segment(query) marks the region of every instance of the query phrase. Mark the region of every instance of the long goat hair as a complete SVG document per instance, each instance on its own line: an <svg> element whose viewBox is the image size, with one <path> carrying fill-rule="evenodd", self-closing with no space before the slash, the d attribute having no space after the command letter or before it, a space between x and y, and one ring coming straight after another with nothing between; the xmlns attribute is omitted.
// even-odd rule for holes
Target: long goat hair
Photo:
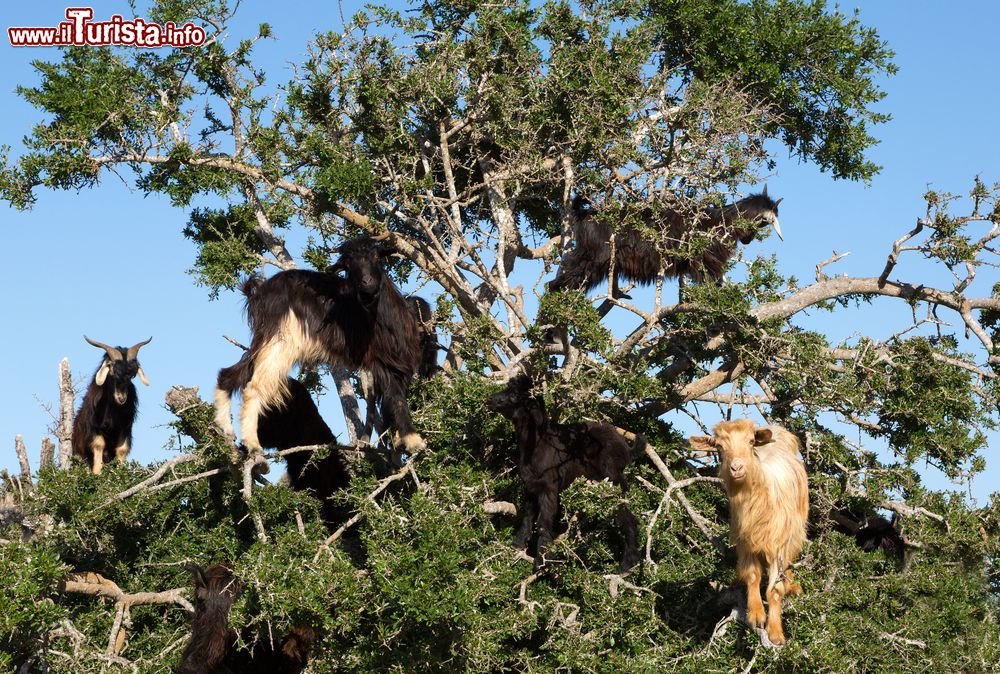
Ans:
<svg viewBox="0 0 1000 674"><path fill-rule="evenodd" d="M521 525L515 537L515 546L524 550L536 526L538 533L535 562L537 567L544 563L544 551L553 540L555 521L559 505L559 493L569 487L575 479L582 476L594 480L608 479L625 491L624 468L643 451L645 440L639 435L632 447L612 425L593 422L558 424L549 419L542 398L532 395L532 383L529 377L522 374L511 379L504 390L490 396L487 400L488 408L508 418L513 424L520 452L519 469L526 493ZM618 568L621 573L633 567L640 559L638 544L638 520L626 504L622 503L616 515L616 522L624 534L625 548Z"/></svg>
<svg viewBox="0 0 1000 674"><path fill-rule="evenodd" d="M292 270L280 272L266 281L250 279L244 286L248 319L252 334L250 347L236 364L219 371L215 400L217 425L232 436L231 397L235 391L243 390L240 427L242 442L252 454L263 451L258 436L258 419L263 411L283 404L288 395L288 374L296 364L325 364L367 370L372 376L386 426L394 429L394 444L411 455L425 446L413 426L406 397L412 379L421 359L420 330L416 313L380 266L384 251L380 242L370 236L345 241L340 247L338 261L326 271Z"/></svg>
<svg viewBox="0 0 1000 674"><path fill-rule="evenodd" d="M219 564L205 569L190 563L189 568L195 578L195 615L193 620L191 637L183 652L177 674L210 674L223 666L230 671L245 674L299 674L307 664L309 649L315 639L315 633L310 627L296 627L290 630L277 647L266 641L256 641L248 651L236 648L238 633L229 626L229 612L244 589L229 567Z"/></svg>
<svg viewBox="0 0 1000 674"><path fill-rule="evenodd" d="M91 345L104 350L105 354L92 379L74 419L72 441L73 453L86 461L94 474L101 474L104 464L114 458L122 462L131 450L132 430L138 407L137 392L132 380L137 374L147 387L148 381L136 358L140 348L151 341L152 337L127 348L111 346L83 337Z"/></svg>
<svg viewBox="0 0 1000 674"><path fill-rule="evenodd" d="M321 502L323 518L328 525L341 519L343 513L328 501L332 495L347 488L350 479L345 462L337 447L335 435L323 419L308 390L300 381L290 378L286 383L288 396L283 405L266 410L260 418L258 425L258 438L263 447L281 450L313 445L329 445L324 456L315 460L315 451L302 451L286 454L287 475L292 488L298 491L308 490Z"/></svg>
<svg viewBox="0 0 1000 674"><path fill-rule="evenodd" d="M719 473L729 498L730 522L730 537L737 553L737 576L747 587L747 622L756 627L764 627L765 613L760 593L764 567L768 567L766 628L769 640L777 646L786 642L781 620L781 605L785 594L799 595L802 591L788 567L797 559L805 543L808 511L808 480L798 451L799 442L795 435L778 426L759 428L750 419L720 422L713 429L713 436L694 436L688 439L693 449L719 453Z"/></svg>
<svg viewBox="0 0 1000 674"><path fill-rule="evenodd" d="M766 189L760 194L752 195L722 208L708 208L695 219L691 219L674 210L664 209L654 212L650 208L642 217L645 225L654 231L663 232L663 249L667 250L666 260L654 241L647 240L636 228L628 227L616 233L614 251L616 282L620 278L643 285L651 284L662 274L669 278L688 275L697 282L720 279L738 241L745 245L751 242L763 224L769 224L782 236L778 219L778 205L782 199L771 200ZM611 262L611 241L613 230L608 214L598 212L589 207L584 197L578 195L573 203L575 227L575 247L564 255L557 276L547 285L550 291L582 288L587 293L607 281ZM683 246L700 247L694 239L697 232L708 236L709 240L696 254L688 255L681 252Z"/></svg>

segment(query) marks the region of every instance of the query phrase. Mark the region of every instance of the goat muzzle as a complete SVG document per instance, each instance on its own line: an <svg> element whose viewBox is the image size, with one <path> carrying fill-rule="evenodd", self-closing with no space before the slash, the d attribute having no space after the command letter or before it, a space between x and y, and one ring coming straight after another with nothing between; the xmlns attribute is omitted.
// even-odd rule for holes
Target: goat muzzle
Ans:
<svg viewBox="0 0 1000 674"><path fill-rule="evenodd" d="M746 464L741 460L734 460L729 467L730 473L733 479L737 480L741 480L745 478L747 473Z"/></svg>

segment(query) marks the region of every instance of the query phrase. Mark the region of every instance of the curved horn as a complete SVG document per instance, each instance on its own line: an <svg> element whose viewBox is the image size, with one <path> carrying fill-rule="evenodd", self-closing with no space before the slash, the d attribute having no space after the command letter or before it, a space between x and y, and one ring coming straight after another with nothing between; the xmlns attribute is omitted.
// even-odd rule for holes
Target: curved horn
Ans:
<svg viewBox="0 0 1000 674"><path fill-rule="evenodd" d="M775 201L774 206L777 207L782 202L784 197L780 197Z"/></svg>
<svg viewBox="0 0 1000 674"><path fill-rule="evenodd" d="M120 351L116 348L100 342L95 341L84 335L86 341L93 346L104 349L111 360L121 360L122 358Z"/></svg>
<svg viewBox="0 0 1000 674"><path fill-rule="evenodd" d="M145 345L149 343L153 338L151 337L144 341L138 343L128 348L127 353L127 360L133 360L135 359L140 348Z"/></svg>
<svg viewBox="0 0 1000 674"><path fill-rule="evenodd" d="M766 197L768 196L768 193L767 184L765 184L763 190L762 195Z"/></svg>

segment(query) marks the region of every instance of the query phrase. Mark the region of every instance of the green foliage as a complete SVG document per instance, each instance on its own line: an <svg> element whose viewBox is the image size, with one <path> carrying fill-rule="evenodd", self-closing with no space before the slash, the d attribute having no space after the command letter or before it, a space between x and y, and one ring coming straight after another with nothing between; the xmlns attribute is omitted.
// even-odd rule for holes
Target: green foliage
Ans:
<svg viewBox="0 0 1000 674"><path fill-rule="evenodd" d="M645 14L658 31L661 62L690 76L710 81L720 78L734 78L739 86L749 88L754 97L773 106L779 112L771 123L775 132L802 158L811 158L836 177L869 180L879 167L864 158L864 152L877 141L869 133L869 126L887 121L889 117L870 108L885 96L873 80L878 73L894 73L893 53L872 29L862 25L856 15L850 18L836 9L829 13L825 0L789 0L740 2L736 0L649 0Z"/></svg>
<svg viewBox="0 0 1000 674"><path fill-rule="evenodd" d="M113 617L113 605L99 598L61 593L58 582L68 571L97 571L130 593L192 587L183 563L229 563L248 588L234 606L231 622L245 641L283 634L294 625L310 625L321 635L310 662L312 671L551 671L561 666L580 671L740 671L753 661L762 672L845 671L862 663L880 671L919 672L930 662L946 672L982 668L999 657L997 576L982 560L997 558L997 504L976 511L954 496L914 491L910 503L944 515L948 528L923 516L906 519L905 538L920 543L902 567L888 552L865 553L832 527L823 510L842 498L842 485L812 466L812 540L795 572L806 593L785 603L785 624L792 641L780 652L766 648L745 627L724 621L737 595L725 587L735 580L734 560L696 529L675 496L663 499L661 475L645 461L630 466L627 501L650 535L650 559L621 581L612 576L623 542L612 518L623 495L616 486L578 481L562 495L561 532L540 575L510 546L518 518L484 513L483 502L500 499L520 503L520 479L510 470L516 452L505 421L484 411L483 401L494 386L471 374L423 382L416 391L415 415L433 450L416 459L418 479L392 484L376 502L366 498L375 485L368 462L358 462L345 501L363 514L353 554L339 547L319 550L327 534L314 499L281 486L259 487L248 504L214 444L200 448L203 458L177 465L164 481L188 477L219 465L223 472L118 499L114 496L148 476L153 467L112 463L97 477L79 465L68 471L43 470L33 491L20 505L30 521L48 521L29 543L0 543L0 569L15 582L0 600L4 640L0 638L0 661L15 669L36 652L32 646L47 632L49 672L97 672ZM175 666L188 629L188 617L178 605L134 606L124 656L144 672L164 672ZM691 506L707 516L712 536L725 536L726 500L716 484L695 484L682 490ZM182 423L188 430L211 428L210 406L186 411ZM844 453L832 436L812 445L806 461ZM686 461L670 460L678 480L698 475ZM269 538L258 540L248 515L259 515ZM875 483L868 483L869 494L854 506L877 500ZM681 446L664 436L661 452Z"/></svg>

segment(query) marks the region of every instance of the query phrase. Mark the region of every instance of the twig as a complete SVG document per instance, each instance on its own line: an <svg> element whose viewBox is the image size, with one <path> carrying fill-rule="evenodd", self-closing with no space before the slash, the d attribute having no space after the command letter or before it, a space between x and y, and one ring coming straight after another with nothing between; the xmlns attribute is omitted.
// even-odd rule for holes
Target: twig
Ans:
<svg viewBox="0 0 1000 674"><path fill-rule="evenodd" d="M55 446L49 437L47 436L42 439L40 459L40 469L44 469L53 465L54 461L54 454Z"/></svg>
<svg viewBox="0 0 1000 674"><path fill-rule="evenodd" d="M405 478L412 470L419 452L412 455L405 465L392 475L388 476L379 482L377 487L364 500L370 503L391 484ZM328 552L331 545L337 540L351 527L363 518L363 514L360 510L347 521L324 541L315 555L312 561L317 562L324 551Z"/></svg>
<svg viewBox="0 0 1000 674"><path fill-rule="evenodd" d="M683 493L678 493L677 498L695 524L710 542L719 550L725 552L725 547L718 538L711 533L709 521L694 509ZM656 452L654 447L647 442L644 451L670 485L668 492L679 482L672 474L669 469Z"/></svg>
<svg viewBox="0 0 1000 674"><path fill-rule="evenodd" d="M168 471L181 464L202 458L196 454L185 454L174 457L163 464L149 477L130 488L118 494L108 501L106 505L129 497L158 482Z"/></svg>
<svg viewBox="0 0 1000 674"><path fill-rule="evenodd" d="M837 262L845 257L849 256L851 252L839 253L835 250L833 256L817 264L815 268L815 277L817 282L824 280L828 278L823 271L824 268L829 265Z"/></svg>
<svg viewBox="0 0 1000 674"><path fill-rule="evenodd" d="M26 448L24 444L23 437L22 435L15 435L15 449L19 460L21 472L21 477L27 484L31 484L31 471Z"/></svg>
<svg viewBox="0 0 1000 674"><path fill-rule="evenodd" d="M943 525L946 532L950 532L950 526L946 519L942 516L927 510L923 507L911 506L907 504L888 501L881 502L880 507L890 510L902 516L923 515L932 519Z"/></svg>
<svg viewBox="0 0 1000 674"><path fill-rule="evenodd" d="M137 605L168 604L177 604L193 615L195 609L183 595L185 588L177 588L160 592L124 593L117 584L93 572L69 574L59 585L59 592L105 597L116 601L116 614L108 640L107 655L116 659L125 641L122 631L122 623L127 621L127 617L131 607Z"/></svg>
<svg viewBox="0 0 1000 674"><path fill-rule="evenodd" d="M239 348L245 351L248 350L248 347L244 345L230 337L226 335L222 335L224 339L228 341Z"/></svg>
<svg viewBox="0 0 1000 674"><path fill-rule="evenodd" d="M923 649L927 647L926 642L899 637L898 634L892 634L885 632L880 632L878 636L882 639L904 644L910 646L914 646Z"/></svg>
<svg viewBox="0 0 1000 674"><path fill-rule="evenodd" d="M60 363L60 378L59 382L60 396L60 413L58 429L59 451L59 468L64 470L70 468L72 453L72 432L74 400L74 391L68 358L64 358Z"/></svg>

